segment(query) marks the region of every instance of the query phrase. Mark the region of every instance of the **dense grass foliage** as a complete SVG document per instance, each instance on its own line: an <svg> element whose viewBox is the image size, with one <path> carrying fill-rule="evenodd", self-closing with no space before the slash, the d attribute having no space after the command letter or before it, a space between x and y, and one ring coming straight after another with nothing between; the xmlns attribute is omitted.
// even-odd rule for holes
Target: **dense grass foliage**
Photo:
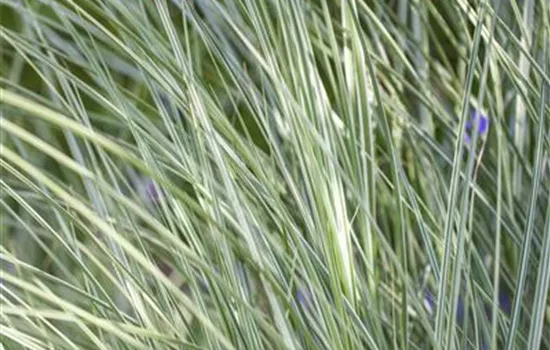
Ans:
<svg viewBox="0 0 550 350"><path fill-rule="evenodd" d="M51 0L1 0L0 5L0 103L0 228L1 232L0 337L4 349L550 349L550 3L546 0Z"/></svg>

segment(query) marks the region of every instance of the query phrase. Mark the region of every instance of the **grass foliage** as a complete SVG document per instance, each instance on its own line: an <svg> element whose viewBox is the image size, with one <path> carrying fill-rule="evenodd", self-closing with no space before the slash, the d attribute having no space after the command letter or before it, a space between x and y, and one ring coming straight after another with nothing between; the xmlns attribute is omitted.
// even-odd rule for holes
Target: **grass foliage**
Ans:
<svg viewBox="0 0 550 350"><path fill-rule="evenodd" d="M5 349L550 349L550 3L546 0L339 0L0 0L0 137L0 228L1 232L0 341Z"/></svg>

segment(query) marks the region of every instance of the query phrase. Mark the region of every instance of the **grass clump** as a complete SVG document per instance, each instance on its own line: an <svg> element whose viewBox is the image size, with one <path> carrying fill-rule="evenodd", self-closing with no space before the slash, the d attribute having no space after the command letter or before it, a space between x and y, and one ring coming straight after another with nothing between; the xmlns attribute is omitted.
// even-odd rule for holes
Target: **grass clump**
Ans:
<svg viewBox="0 0 550 350"><path fill-rule="evenodd" d="M546 0L423 1L233 0L217 1L7 0L0 2L1 46L0 125L1 343L9 349L550 349L550 161L550 73L550 6Z"/></svg>

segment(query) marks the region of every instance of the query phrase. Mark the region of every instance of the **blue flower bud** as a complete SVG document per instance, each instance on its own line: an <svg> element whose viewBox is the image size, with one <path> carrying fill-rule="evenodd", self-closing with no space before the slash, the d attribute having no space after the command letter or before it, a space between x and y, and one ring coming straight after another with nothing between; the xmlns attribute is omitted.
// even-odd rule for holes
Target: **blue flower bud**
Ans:
<svg viewBox="0 0 550 350"><path fill-rule="evenodd" d="M470 145L475 130L477 129L478 134L480 138L485 137L488 133L490 122L488 117L477 110L474 109L470 116L470 120L467 121L465 127L466 131L465 136L465 144Z"/></svg>

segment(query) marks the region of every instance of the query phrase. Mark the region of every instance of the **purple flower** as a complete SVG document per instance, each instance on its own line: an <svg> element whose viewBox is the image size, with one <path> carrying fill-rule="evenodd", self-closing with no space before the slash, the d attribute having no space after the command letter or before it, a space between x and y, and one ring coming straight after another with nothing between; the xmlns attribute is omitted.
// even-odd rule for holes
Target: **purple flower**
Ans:
<svg viewBox="0 0 550 350"><path fill-rule="evenodd" d="M162 190L156 183L153 179L146 176L142 176L139 180L136 185L138 189L138 193L145 202L150 203L157 203L160 199L163 194Z"/></svg>
<svg viewBox="0 0 550 350"><path fill-rule="evenodd" d="M500 292L499 295L499 306L502 311L506 314L509 315L511 312L511 299L508 293L504 292Z"/></svg>
<svg viewBox="0 0 550 350"><path fill-rule="evenodd" d="M484 137L488 134L489 126L490 122L488 117L475 109L471 112L470 119L466 123L465 127L466 131L465 136L465 144L470 145L474 133L477 128L478 137Z"/></svg>
<svg viewBox="0 0 550 350"><path fill-rule="evenodd" d="M498 300L499 309L507 315L510 315L511 311L511 299L509 294L503 291L500 291L499 293ZM492 319L491 306L486 304L485 307L485 311L488 318L490 320ZM481 348L482 350L486 350L488 349L488 345L485 339L482 339L482 344Z"/></svg>
<svg viewBox="0 0 550 350"><path fill-rule="evenodd" d="M152 201L158 201L160 197L160 194L154 181L153 180L149 180L146 185L146 193L148 198Z"/></svg>
<svg viewBox="0 0 550 350"><path fill-rule="evenodd" d="M310 291L306 289L302 288L298 288L296 292L296 301L297 299L299 305L305 308L311 307L312 301L312 295Z"/></svg>
<svg viewBox="0 0 550 350"><path fill-rule="evenodd" d="M498 305L500 309L504 314L509 315L510 315L512 306L511 303L511 299L509 294L503 291L500 291L498 297ZM491 306L490 304L485 304L485 312L489 319L491 319L492 315L492 311Z"/></svg>
<svg viewBox="0 0 550 350"><path fill-rule="evenodd" d="M425 291L424 304L430 315L431 314L435 311L435 300L434 296L431 292L430 290L426 289Z"/></svg>
<svg viewBox="0 0 550 350"><path fill-rule="evenodd" d="M435 298L431 291L428 289L425 290L424 304L427 309L429 314L433 314L435 310L436 306L436 303ZM459 299L458 300L456 314L457 321L460 325L463 321L464 317L464 304L462 296L459 295Z"/></svg>
<svg viewBox="0 0 550 350"><path fill-rule="evenodd" d="M456 313L457 321L460 325L461 324L463 323L465 310L464 309L464 304L463 299L459 294L459 297L457 307L457 315Z"/></svg>

